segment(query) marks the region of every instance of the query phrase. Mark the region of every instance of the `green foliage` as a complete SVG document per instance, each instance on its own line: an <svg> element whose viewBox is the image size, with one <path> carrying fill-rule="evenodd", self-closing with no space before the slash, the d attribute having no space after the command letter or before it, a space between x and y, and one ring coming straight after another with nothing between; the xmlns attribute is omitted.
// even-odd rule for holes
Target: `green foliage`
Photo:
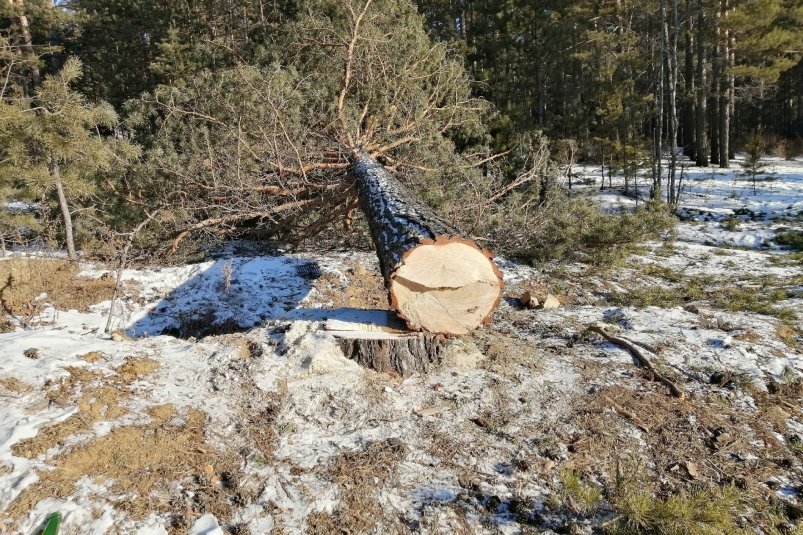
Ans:
<svg viewBox="0 0 803 535"><path fill-rule="evenodd" d="M630 483L618 488L612 500L612 505L617 515L616 520L605 530L609 533L619 535L639 535L644 534L667 535L732 535L745 533L738 525L736 520L742 507L743 493L731 485L723 488L697 490L688 495L676 494L664 500L657 498L638 485Z"/></svg>
<svg viewBox="0 0 803 535"><path fill-rule="evenodd" d="M534 210L517 211L513 207L509 211L505 208L525 202L521 196L512 197L499 212L497 218L488 221L489 230L495 238L510 254L539 262L560 259L575 260L596 265L609 265L617 263L632 253L639 244L651 239L672 239L677 220L661 205L642 206L632 211L626 210L607 212L593 201L570 196L556 187L552 187L543 203Z"/></svg>
<svg viewBox="0 0 803 535"><path fill-rule="evenodd" d="M757 179L759 175L763 174L765 170L765 166L762 159L767 147L762 135L759 131L754 131L748 138L743 147L746 154L742 164L743 172L752 180L753 192L755 195L757 192Z"/></svg>
<svg viewBox="0 0 803 535"><path fill-rule="evenodd" d="M706 300L713 306L720 309L734 311L748 311L775 317L785 321L794 321L797 315L789 308L776 306L779 302L795 296L790 291L775 286L773 280L758 281L764 286L759 290L743 288L739 286L718 287L711 277L704 276L690 277L678 281L674 273L665 277L669 281L681 283L673 286L651 286L632 290L625 294L616 294L611 297L614 303L621 306L633 306L641 309L650 306L666 308L681 306L690 302ZM658 271L647 269L646 274L662 276Z"/></svg>
<svg viewBox="0 0 803 535"><path fill-rule="evenodd" d="M57 187L63 187L70 206L87 198L96 191L99 179L137 155L136 147L123 139L101 134L114 128L117 122L116 112L107 104L91 104L79 93L71 89L71 85L81 76L81 63L75 59L69 59L58 74L47 76L32 97L0 101L0 191L4 196L2 200L13 200L31 203L50 202ZM21 220L5 214L7 229L29 224L31 214L26 212Z"/></svg>
<svg viewBox="0 0 803 535"><path fill-rule="evenodd" d="M735 217L730 217L722 223L722 229L729 231L737 231L740 226L740 221Z"/></svg>
<svg viewBox="0 0 803 535"><path fill-rule="evenodd" d="M587 515L600 506L603 494L601 488L596 485L584 482L580 474L572 468L562 467L557 473L566 496L571 498L578 509Z"/></svg>
<svg viewBox="0 0 803 535"><path fill-rule="evenodd" d="M777 230L773 241L777 244L796 251L803 251L803 230L783 228Z"/></svg>
<svg viewBox="0 0 803 535"><path fill-rule="evenodd" d="M772 83L776 82L782 73L795 65L800 59L800 46L803 41L803 7L794 0L755 0L750 2L739 2L728 16L728 25L735 30L737 43L739 42L739 63L735 68L736 76Z"/></svg>
<svg viewBox="0 0 803 535"><path fill-rule="evenodd" d="M343 174L353 151L366 150L398 166L401 172L412 166L434 170L415 173L419 181L410 185L423 194L434 185L440 169L450 169L466 162L458 157L451 136L467 140L483 136L486 103L471 96L471 83L461 63L454 58L447 47L431 42L413 5L403 0L354 1L347 3L317 0L305 3L303 13L276 30L257 61L236 61L229 67L199 71L172 85L161 85L128 106L128 124L146 148L146 161L137 178L145 194L152 196L148 204L170 207L169 231L178 233L185 227L209 230L255 228L264 235L281 232L282 238L295 239L337 215L355 196Z"/></svg>

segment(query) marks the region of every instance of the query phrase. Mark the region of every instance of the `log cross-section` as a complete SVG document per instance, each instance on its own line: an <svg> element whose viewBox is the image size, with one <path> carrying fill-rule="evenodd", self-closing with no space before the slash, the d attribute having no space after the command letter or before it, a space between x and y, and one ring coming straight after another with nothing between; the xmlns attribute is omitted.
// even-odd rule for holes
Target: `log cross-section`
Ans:
<svg viewBox="0 0 803 535"><path fill-rule="evenodd" d="M411 329L450 335L466 334L484 322L490 322L490 316L499 304L503 285L501 273L493 262L491 253L481 248L473 241L461 238L458 231L417 200L374 158L362 152L354 161L352 172L357 182L360 201L367 218L392 306Z"/></svg>

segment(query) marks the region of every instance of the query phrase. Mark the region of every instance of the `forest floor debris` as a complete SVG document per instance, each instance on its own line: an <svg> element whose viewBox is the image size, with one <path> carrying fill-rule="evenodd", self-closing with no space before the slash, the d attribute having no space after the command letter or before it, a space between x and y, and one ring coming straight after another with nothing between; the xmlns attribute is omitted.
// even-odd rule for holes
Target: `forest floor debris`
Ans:
<svg viewBox="0 0 803 535"><path fill-rule="evenodd" d="M708 244L695 233L672 244L648 243L624 265L609 269L577 264L531 267L500 259L506 278L505 298L490 327L454 342L433 374L405 379L364 369L347 360L320 327L336 306L386 307L376 260L368 252L239 257L185 266L124 270L126 289L114 309L115 338L102 333L110 305L109 269L84 264L60 275L59 288L92 287L68 299L37 286L18 302L36 301L37 312L0 336L4 356L0 368L0 531L29 534L55 510L64 514L63 533L183 533L211 513L229 533L328 533L344 527L355 532L491 533L617 531L652 533L677 525L689 532L755 529L777 534L800 530L803 481L803 354L800 264L792 252L776 246L741 248L717 241L721 223L714 218L699 228L713 230ZM649 353L655 366L685 393L681 400L640 371L631 352L585 331L595 323ZM540 300L552 293L563 306L532 310L519 300L527 291ZM19 256L0 262L0 272L21 263L30 266L57 261ZM759 197L757 210L783 204ZM775 191L785 191L784 180L775 180Z"/></svg>

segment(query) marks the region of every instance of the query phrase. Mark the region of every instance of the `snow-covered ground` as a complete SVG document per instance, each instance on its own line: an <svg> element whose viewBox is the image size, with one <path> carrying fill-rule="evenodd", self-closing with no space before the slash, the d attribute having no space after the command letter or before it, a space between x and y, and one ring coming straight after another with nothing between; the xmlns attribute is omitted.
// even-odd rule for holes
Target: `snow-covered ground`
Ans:
<svg viewBox="0 0 803 535"><path fill-rule="evenodd" d="M772 161L776 180L761 184L755 197L744 183L716 169L687 169L682 209L688 216L673 247L651 243L624 268L603 273L584 266L532 267L498 259L506 279L506 294L493 326L451 344L442 365L432 373L404 378L369 371L344 357L336 340L321 330L323 320L343 314L342 304L360 306L358 287L377 274L376 258L366 253L235 257L186 266L128 269L122 275L127 289L113 308L113 335L103 333L112 303L103 300L85 311L45 309L29 326L0 335L0 532L32 534L53 511L64 514L62 533L328 533L341 528L354 532L513 533L571 529L580 534L615 518L604 507L586 514L565 493L564 469L576 469L595 484L607 485L612 460L642 455L658 486L666 492L686 481L721 485L738 475L791 506L799 507L803 482L799 441L803 425L800 403L777 398L779 389L803 375L800 320L712 305L716 292L736 286L761 294L784 291L771 305L803 316L801 263L770 243L777 227L801 228L803 162ZM688 395L679 401L637 367L628 352L585 331L595 323L640 345ZM631 296L650 287L677 292L691 281L703 281L709 294L678 306L632 306ZM171 478L135 457L138 450L169 446L160 435L189 441L173 453L187 465ZM564 306L548 310L527 310L515 300L525 290L559 295ZM79 454L101 455L104 443L126 452L95 469ZM735 231L724 231L721 223L735 213L754 214ZM768 430L761 427L775 399L784 421ZM102 266L84 265L83 276L99 278L110 272ZM601 193L607 203L633 203L606 190ZM667 449L679 436L689 444ZM719 372L728 380L708 380Z"/></svg>
<svg viewBox="0 0 803 535"><path fill-rule="evenodd" d="M738 154L728 170L717 167L700 168L685 159L680 160L677 175L682 184L682 192L678 213L684 219L679 226L678 239L690 242L752 248L773 246L773 239L778 229L803 229L803 159L789 160L768 156L763 159L763 172L757 176L755 193L751 178L743 170L744 155ZM605 189L596 192L595 196L603 206L614 208L622 206L632 207L637 203L634 197L621 195L623 180L614 176L612 189L608 187L609 181L606 168ZM598 190L601 182L601 171L599 167L579 166L573 170L583 190ZM648 170L640 173L637 185L642 198L648 195L650 180ZM737 220L730 225L723 225L730 219Z"/></svg>

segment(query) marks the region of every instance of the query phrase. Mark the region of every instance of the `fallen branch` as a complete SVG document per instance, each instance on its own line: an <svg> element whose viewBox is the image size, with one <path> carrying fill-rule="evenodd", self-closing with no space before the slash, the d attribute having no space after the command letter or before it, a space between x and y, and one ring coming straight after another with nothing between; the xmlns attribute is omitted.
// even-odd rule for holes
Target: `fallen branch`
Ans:
<svg viewBox="0 0 803 535"><path fill-rule="evenodd" d="M646 355L634 344L629 340L611 335L602 327L598 325L587 326L586 331L597 333L609 342L625 349L635 358L639 361L641 365L648 369L655 378L668 387L674 397L681 399L685 399L685 393L673 382L658 372Z"/></svg>
<svg viewBox="0 0 803 535"><path fill-rule="evenodd" d="M636 414L623 407L611 398L606 395L602 397L606 401L611 405L615 412L627 418L632 421L635 425L645 433L650 431L649 427L641 421Z"/></svg>
<svg viewBox="0 0 803 535"><path fill-rule="evenodd" d="M306 199L297 201L289 202L276 206L266 211L261 211L242 213L238 212L227 216L207 219L188 226L176 234L172 242L170 249L171 253L176 251L180 242L189 234L194 231L199 230L218 225L231 224L254 218L269 218L281 212L306 206L318 202L318 199Z"/></svg>
<svg viewBox="0 0 803 535"><path fill-rule="evenodd" d="M104 332L110 334L113 320L115 304L120 290L122 274L126 264L129 252L138 233L143 229L159 214L161 210L156 210L152 212L146 212L146 218L137 225L129 234L125 245L121 254L117 269L114 289L112 294L108 317L105 327Z"/></svg>

